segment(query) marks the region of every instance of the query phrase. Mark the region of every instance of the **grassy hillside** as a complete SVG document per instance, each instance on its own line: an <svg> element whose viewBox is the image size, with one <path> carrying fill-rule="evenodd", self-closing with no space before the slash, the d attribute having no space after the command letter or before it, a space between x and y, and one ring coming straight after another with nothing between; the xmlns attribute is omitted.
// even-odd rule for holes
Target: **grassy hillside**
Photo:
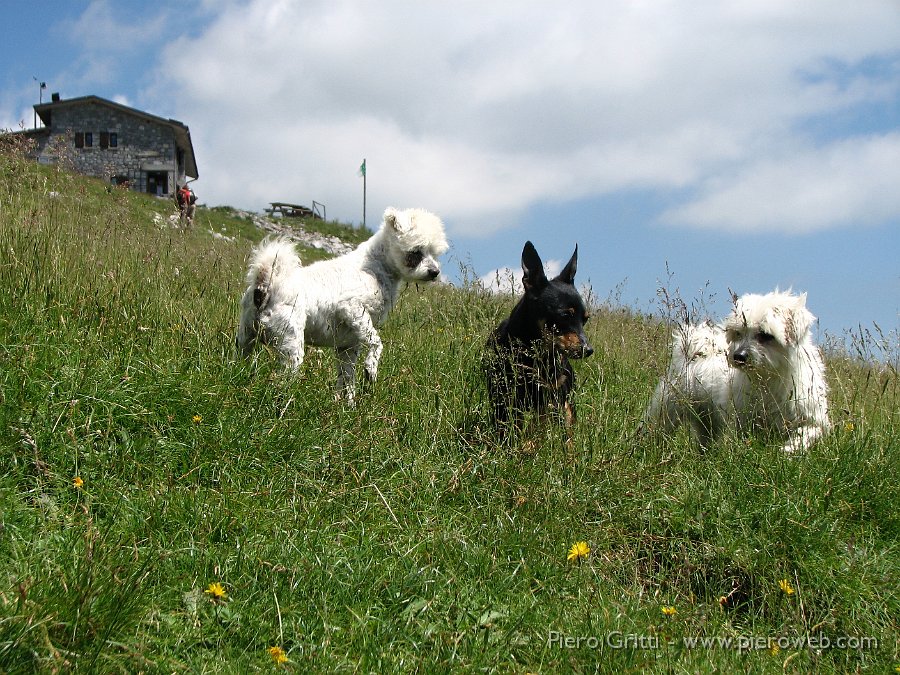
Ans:
<svg viewBox="0 0 900 675"><path fill-rule="evenodd" d="M378 381L352 410L332 400L333 354L311 350L298 378L287 378L268 351L245 363L232 354L244 259L258 231L226 209L200 209L196 228L186 232L159 225L172 205L0 153L0 671L5 672L441 672L892 672L900 662L900 515L900 400L896 367L835 354L828 358L835 432L806 455L787 457L764 439L728 438L704 455L683 435L666 442L635 442L630 435L666 361L668 329L620 307L598 308L587 330L597 354L579 365L579 419L572 448L552 428L498 445L490 431L478 364L485 337L512 304L470 288L408 288L382 332L386 346ZM588 556L568 562L567 550L581 540L591 548ZM696 636L734 643L691 645Z"/></svg>

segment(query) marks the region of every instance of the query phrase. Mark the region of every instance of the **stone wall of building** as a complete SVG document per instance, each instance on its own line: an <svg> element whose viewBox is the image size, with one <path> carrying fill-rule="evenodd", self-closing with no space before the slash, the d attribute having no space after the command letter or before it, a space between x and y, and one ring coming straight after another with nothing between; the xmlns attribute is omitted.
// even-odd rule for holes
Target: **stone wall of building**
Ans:
<svg viewBox="0 0 900 675"><path fill-rule="evenodd" d="M63 154L72 168L80 173L115 182L129 181L134 190L159 194L172 194L176 188L176 180L183 177L183 170L179 172L175 134L171 128L94 102L81 105L53 109L49 135L41 144L38 155L41 161L58 162ZM101 147L101 133L115 134L116 147ZM91 146L76 147L76 134L91 134Z"/></svg>

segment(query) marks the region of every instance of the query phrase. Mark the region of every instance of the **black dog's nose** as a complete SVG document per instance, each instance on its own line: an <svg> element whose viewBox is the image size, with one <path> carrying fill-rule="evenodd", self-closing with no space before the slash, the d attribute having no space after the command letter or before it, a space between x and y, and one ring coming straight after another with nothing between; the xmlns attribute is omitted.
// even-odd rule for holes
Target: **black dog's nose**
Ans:
<svg viewBox="0 0 900 675"><path fill-rule="evenodd" d="M583 334L579 336L580 347L576 351L576 358L586 358L591 356L595 351Z"/></svg>

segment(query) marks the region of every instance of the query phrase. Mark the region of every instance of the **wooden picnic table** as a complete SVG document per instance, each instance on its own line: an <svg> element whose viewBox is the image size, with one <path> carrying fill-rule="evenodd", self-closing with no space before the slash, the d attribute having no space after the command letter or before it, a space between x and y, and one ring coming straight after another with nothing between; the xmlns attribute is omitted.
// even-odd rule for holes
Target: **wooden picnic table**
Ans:
<svg viewBox="0 0 900 675"><path fill-rule="evenodd" d="M323 218L320 214L307 206L282 202L272 202L269 209L264 210L271 216L279 215L285 218Z"/></svg>

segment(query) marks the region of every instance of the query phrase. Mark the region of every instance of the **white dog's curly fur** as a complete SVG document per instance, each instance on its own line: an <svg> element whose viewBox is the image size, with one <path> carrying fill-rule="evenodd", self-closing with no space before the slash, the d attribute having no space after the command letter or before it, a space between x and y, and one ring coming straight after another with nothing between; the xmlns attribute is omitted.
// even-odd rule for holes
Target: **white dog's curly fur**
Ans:
<svg viewBox="0 0 900 675"><path fill-rule="evenodd" d="M265 240L252 253L246 278L247 288L241 300L241 316L236 339L238 351L246 357L257 342L274 345L291 371L296 371L302 365L305 344L335 348L339 361L337 392L352 401L355 395L356 363L363 345L368 349L364 362L366 378L374 382L383 345L376 329L385 321L405 282L422 282L435 280L441 272L436 258L448 249L442 222L436 215L421 209L400 210L387 208L379 231L352 251L342 256L303 267L291 242L281 238Z"/></svg>
<svg viewBox="0 0 900 675"><path fill-rule="evenodd" d="M810 330L815 318L806 307L806 296L776 290L764 295L748 294L736 299L734 309L720 326L708 323L682 325L674 332L671 362L667 373L659 383L644 417L644 425L670 433L682 424L689 424L702 445L707 445L732 425L745 432L755 429L777 433L784 441L783 451L805 450L830 428L827 409L827 386L821 352L813 342Z"/></svg>

